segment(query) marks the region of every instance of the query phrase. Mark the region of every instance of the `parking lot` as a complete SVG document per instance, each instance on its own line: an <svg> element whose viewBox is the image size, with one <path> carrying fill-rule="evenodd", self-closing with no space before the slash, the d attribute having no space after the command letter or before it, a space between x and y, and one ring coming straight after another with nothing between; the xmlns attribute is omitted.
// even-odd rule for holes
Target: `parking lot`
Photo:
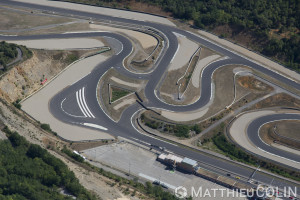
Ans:
<svg viewBox="0 0 300 200"><path fill-rule="evenodd" d="M152 182L156 180L165 185L171 190L174 191L175 188L182 186L186 188L190 196L193 186L196 192L198 192L199 188L202 188L202 199L211 199L214 195L213 190L209 190L210 196L208 194L203 198L206 189L216 189L217 191L215 196L226 200L226 192L224 197L221 197L221 190L226 188L209 181L191 174L187 174L169 169L164 165L157 161L156 160L157 154L130 143L126 142L121 142L112 144L85 150L81 153L88 158L87 159L95 161L119 170L125 173L135 175L140 179ZM232 200L232 195L227 198ZM246 199L237 197L239 198L234 199Z"/></svg>

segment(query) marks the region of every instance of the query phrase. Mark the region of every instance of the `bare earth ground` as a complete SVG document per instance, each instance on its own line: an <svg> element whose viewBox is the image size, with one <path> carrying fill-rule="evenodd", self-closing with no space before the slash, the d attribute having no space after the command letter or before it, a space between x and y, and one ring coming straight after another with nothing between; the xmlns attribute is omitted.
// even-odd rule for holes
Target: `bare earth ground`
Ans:
<svg viewBox="0 0 300 200"><path fill-rule="evenodd" d="M76 38L72 39L48 39L38 40L12 41L7 41L10 43L14 43L19 45L23 45L29 48L40 49L58 50L71 49L75 49L94 48L98 48L103 46L105 44L99 40L87 38Z"/></svg>
<svg viewBox="0 0 300 200"><path fill-rule="evenodd" d="M57 33L74 32L82 32L91 31L88 21L78 21L78 22L70 24L66 24L58 26L56 26L48 28L43 28L36 30L28 31L19 33L18 35L33 35L44 34Z"/></svg>
<svg viewBox="0 0 300 200"><path fill-rule="evenodd" d="M9 9L1 8L0 6L0 19L1 17L0 26L0 32L4 32L4 31L13 29L14 30L18 30L30 28L40 26L44 26L54 24L59 24L74 21L71 19L63 17L59 17L47 15L37 14L33 14L29 12L25 11Z"/></svg>
<svg viewBox="0 0 300 200"><path fill-rule="evenodd" d="M294 120L296 121L292 120L291 121L277 122L276 124L277 128L276 130L279 135L287 137L298 140L300 141L300 131L299 133L300 127L300 121Z"/></svg>
<svg viewBox="0 0 300 200"><path fill-rule="evenodd" d="M9 71L6 75L1 78L0 83L0 97L5 100L9 102L13 102L18 99L22 99L37 90L41 87L41 82L47 78L49 80L67 66L67 57L72 54L80 57L86 51L53 51L33 50L33 57L18 65Z"/></svg>

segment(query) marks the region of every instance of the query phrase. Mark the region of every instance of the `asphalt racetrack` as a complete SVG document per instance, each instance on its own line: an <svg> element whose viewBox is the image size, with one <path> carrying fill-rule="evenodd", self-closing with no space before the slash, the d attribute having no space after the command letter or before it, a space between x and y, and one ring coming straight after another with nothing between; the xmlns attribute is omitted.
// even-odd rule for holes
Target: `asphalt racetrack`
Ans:
<svg viewBox="0 0 300 200"><path fill-rule="evenodd" d="M124 111L119 121L115 122L108 117L100 107L96 95L97 84L102 75L108 70L113 67L123 75L133 78L148 80L148 83L145 88L145 94L148 101L144 106L164 109L177 112L191 111L196 110L204 106L210 101L212 88L212 76L215 70L221 67L234 64L246 65L286 84L293 88L300 89L300 84L290 79L264 67L233 52L194 34L170 26L143 21L139 21L113 17L92 13L76 11L65 9L5 0L0 0L1 4L27 7L34 9L45 10L66 15L80 16L86 18L91 18L95 20L104 20L148 28L158 31L162 36L166 42L163 52L157 62L155 68L151 73L145 74L138 74L132 73L126 70L123 65L123 60L132 52L132 44L128 39L116 33L106 32L71 33L61 34L38 35L20 36L0 36L0 40L24 40L66 38L107 37L113 38L121 43L121 45L116 45L114 50L116 54L97 66L85 77L56 94L49 103L49 107L52 114L58 119L66 123L72 124L76 123L80 126L88 128L99 129L115 136L119 136L130 139L134 138L142 143L147 143L160 150L164 148L176 154L194 159L200 162L202 167L225 174L229 172L245 177L249 177L254 173L252 169L215 157L209 155L199 151L190 149L163 141L145 134L140 133L136 128L133 121L135 113L142 108L138 103L134 104ZM160 81L161 77L167 70L168 66L174 55L178 46L178 42L174 32L178 33L184 36L228 57L228 59L217 61L207 66L204 70L201 79L201 96L199 100L191 105L183 106L177 106L166 104L159 99L159 93L156 89ZM261 125L269 121L289 118L296 119L300 119L300 116L295 114L291 116L282 114L283 115L269 115L262 118L258 118L249 125L248 132L249 137L253 143L263 150L300 163L300 157L294 154L275 149L265 144L259 139L258 132ZM263 173L257 172L252 178L260 182L269 183L274 178ZM286 186L291 184L275 178L272 185L281 187ZM68 110L61 107L63 100L71 98L74 100L68 101L68 108L74 108ZM71 112L74 116L67 114Z"/></svg>

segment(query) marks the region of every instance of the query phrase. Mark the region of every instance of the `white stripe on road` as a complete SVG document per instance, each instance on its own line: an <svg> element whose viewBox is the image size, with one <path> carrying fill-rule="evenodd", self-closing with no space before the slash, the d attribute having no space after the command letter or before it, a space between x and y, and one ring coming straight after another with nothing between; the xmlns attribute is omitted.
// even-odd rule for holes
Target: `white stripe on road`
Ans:
<svg viewBox="0 0 300 200"><path fill-rule="evenodd" d="M76 97L77 103L81 111L86 118L87 116L83 110L83 109L80 103L78 95L78 91L76 91Z"/></svg>
<svg viewBox="0 0 300 200"><path fill-rule="evenodd" d="M84 90L85 92L85 87L83 87L82 92L82 96L84 105L86 108L86 109L88 112L92 117L92 118L96 118L95 117L92 113L88 107L86 103L85 97L85 93Z"/></svg>
<svg viewBox="0 0 300 200"><path fill-rule="evenodd" d="M81 104L83 108L83 109L88 117L92 117L91 116L88 112L86 108L83 103L82 96L82 91L80 88L79 93L79 99Z"/></svg>
<svg viewBox="0 0 300 200"><path fill-rule="evenodd" d="M90 127L99 129L104 130L108 130L108 129L102 126L96 124L88 123L83 123L83 125L88 126Z"/></svg>

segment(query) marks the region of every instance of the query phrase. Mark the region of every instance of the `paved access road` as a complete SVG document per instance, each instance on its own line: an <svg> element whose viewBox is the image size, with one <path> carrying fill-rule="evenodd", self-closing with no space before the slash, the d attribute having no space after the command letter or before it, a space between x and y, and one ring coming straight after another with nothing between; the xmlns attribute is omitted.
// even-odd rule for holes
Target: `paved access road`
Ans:
<svg viewBox="0 0 300 200"><path fill-rule="evenodd" d="M231 51L191 33L169 26L142 21L112 17L99 14L69 10L65 9L6 0L0 0L0 4L7 4L15 6L20 6L49 11L64 15L71 15L94 19L95 21L104 20L121 23L132 24L136 26L147 27L158 30L163 35L167 45L164 52L158 60L157 65L154 71L148 74L135 74L128 71L124 68L122 62L125 57L130 54L132 47L130 41L123 36L113 33L102 32L88 33L77 33L23 36L0 36L0 40L16 40L37 39L60 38L92 37L99 36L112 38L111 42L115 48L116 54L104 62L100 64L88 75L56 95L52 99L49 105L51 111L54 116L60 120L72 124L76 123L83 126L109 132L110 134L136 140L142 143L146 143L165 148L173 153L191 158L201 162L204 168L217 171L225 174L229 171L242 177L250 177L254 171L251 169L196 151L182 147L139 133L133 125L132 116L142 107L136 103L125 110L119 122L114 122L103 112L99 106L96 95L96 90L97 84L102 75L109 69L113 67L121 73L129 77L144 79L149 80L145 90L145 94L149 102L144 106L161 108L179 112L196 110L206 105L212 96L211 89L212 76L215 70L220 67L231 64L239 64L249 66L289 85L300 90L300 84L289 79L277 73L263 67ZM201 81L201 98L193 104L185 106L176 106L165 104L157 97L156 88L159 83L161 77L166 70L178 47L178 42L176 37L173 32L176 32L185 36L190 39L200 43L228 57L227 59L212 63L204 69ZM260 182L270 183L273 177L257 172L252 178ZM275 178L272 184L281 187L286 186L291 184ZM62 103L69 105L63 109ZM120 45L116 44L118 40Z"/></svg>

